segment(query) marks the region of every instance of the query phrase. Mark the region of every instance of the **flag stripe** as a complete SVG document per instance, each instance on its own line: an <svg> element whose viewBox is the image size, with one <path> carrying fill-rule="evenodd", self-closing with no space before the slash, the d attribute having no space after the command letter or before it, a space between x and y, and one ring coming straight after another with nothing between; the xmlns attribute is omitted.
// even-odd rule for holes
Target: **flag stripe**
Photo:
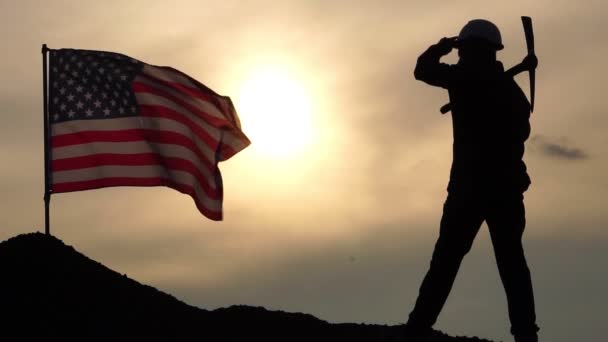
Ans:
<svg viewBox="0 0 608 342"><path fill-rule="evenodd" d="M237 137L229 131L223 131L220 133L219 129L207 123L198 115L190 111L165 97L150 93L138 92L136 97L140 105L140 115L158 117L165 117L182 123L194 129L203 139L207 140L206 135L217 141L221 140L223 145L227 145L231 149L235 151L239 151L249 145L249 141L241 137Z"/></svg>
<svg viewBox="0 0 608 342"><path fill-rule="evenodd" d="M192 184L196 183L196 179L194 175L184 171L168 169L160 165L145 165L135 166L113 165L103 165L95 167L62 171L54 172L52 180L53 184L59 184L73 182L84 182L102 178L118 178L122 177L131 178L152 178L159 177L165 179L171 179L177 182L187 184ZM202 194L205 192L200 188Z"/></svg>
<svg viewBox="0 0 608 342"><path fill-rule="evenodd" d="M212 189L217 189L215 182L214 175L216 171L208 167L208 165L198 165L202 162L198 155L187 148L178 145L150 143L141 141L135 142L119 143L110 143L102 142L76 145L60 148L53 150L53 161L59 161L63 159L74 158L105 153L112 154L147 154L156 153L161 156L170 156L188 161L197 166L199 170L204 176L204 182ZM56 177L58 171L54 171L53 181L59 181Z"/></svg>
<svg viewBox="0 0 608 342"><path fill-rule="evenodd" d="M151 87L158 91L178 99L183 102L187 103L210 116L212 116L214 120L222 120L218 122L226 122L226 118L222 115L221 110L213 102L190 96L153 79L144 75L138 75L135 79L133 85L133 90L136 92L144 91Z"/></svg>
<svg viewBox="0 0 608 342"><path fill-rule="evenodd" d="M147 117L131 117L108 120L80 120L68 121L52 125L52 131L53 157L55 149L78 144L83 143L95 142L94 138L88 132L94 131L97 136L103 136L102 132L112 132L111 135L116 138L116 131L126 131L144 129L152 132L156 130L172 132L184 136L180 141L173 140L173 143L188 147L200 156L201 159L213 168L216 150L212 150L209 145L199 139L193 138L193 130L181 123L164 117ZM80 135L89 135L89 141L77 140ZM128 141L142 140L141 136L133 136ZM192 140L187 144L180 143L185 139ZM61 137L64 135L70 135L70 137ZM97 141L109 141L107 139ZM125 142L125 138L120 142Z"/></svg>
<svg viewBox="0 0 608 342"><path fill-rule="evenodd" d="M141 94L137 93L137 98L140 103L140 115L144 116L163 117L179 122L187 126L196 131L197 134L210 145L216 145L221 136L217 128L202 123L197 116L172 103L164 98L148 94Z"/></svg>
<svg viewBox="0 0 608 342"><path fill-rule="evenodd" d="M170 156L186 160L198 166L198 168L205 177L205 183L213 189L217 188L214 177L215 170L210 170L207 165L199 165L202 161L197 154L185 147L171 144L163 144L149 143L142 141L134 141L136 142L117 143L95 142L97 143L84 144L62 147L53 150L53 161L59 161L63 159L82 157L104 153L115 154L141 154L156 153L162 155ZM54 176L53 181L57 180Z"/></svg>
<svg viewBox="0 0 608 342"><path fill-rule="evenodd" d="M211 124L205 124L205 126L217 128L219 126L225 125L224 121L220 121L211 117L206 113L189 104L184 102L177 98L164 93L146 85L135 83L133 88L136 89L136 97L137 101L140 105L159 106L165 107L175 112L185 115L192 120L199 121L208 122Z"/></svg>
<svg viewBox="0 0 608 342"><path fill-rule="evenodd" d="M141 106L141 115L147 117L159 117L173 120L189 127L193 133L204 142L207 146L212 147L216 150L219 142L206 134L206 132L199 127L187 117L168 108L160 106ZM237 152L232 145L222 144L222 149L229 151L234 154ZM220 137L222 141L224 140Z"/></svg>
<svg viewBox="0 0 608 342"><path fill-rule="evenodd" d="M142 128L142 125L145 125L141 118L133 116L122 118L117 118L109 120L105 119L91 120L77 120L67 121L51 124L51 134L55 136L74 133L80 131L88 131L92 130L101 131L110 131L124 129L135 129Z"/></svg>
<svg viewBox="0 0 608 342"><path fill-rule="evenodd" d="M76 182L76 183L87 182L97 179L112 178L128 178L132 179L141 178L157 178L168 179L178 183L194 185L198 195L202 199L208 198L210 205L221 202L221 198L212 198L208 196L202 187L198 185L196 177L190 173L184 171L168 169L160 165L122 166L124 165L102 165L96 167L81 169L62 171L55 172L52 180L54 185Z"/></svg>
<svg viewBox="0 0 608 342"><path fill-rule="evenodd" d="M207 217L213 220L222 220L222 205L221 201L214 201L198 195L196 187L184 183L180 183L172 180L160 177L141 178L125 177L112 177L110 178L99 178L86 181L77 181L54 184L52 186L52 191L56 193L63 192L70 192L94 189L106 187L125 186L166 186L185 194L189 195L193 198L196 205L200 212Z"/></svg>
<svg viewBox="0 0 608 342"><path fill-rule="evenodd" d="M140 129L129 129L117 131L85 131L51 137L51 144L53 148L93 142L126 142L144 140L160 143L172 143L187 147L193 146L193 150L197 148L190 138L175 132Z"/></svg>
<svg viewBox="0 0 608 342"><path fill-rule="evenodd" d="M156 153L160 155L164 155L184 159L196 164L204 162L198 155L189 149L179 145L154 143L142 141L135 141L133 142L123 142L119 143L107 142L96 142L85 144L72 145L54 149L52 155L52 160L59 160L67 158L73 158L104 153L117 154L139 154ZM209 164L205 164L200 170L207 177L211 177ZM210 186L215 187L214 182L207 182Z"/></svg>
<svg viewBox="0 0 608 342"><path fill-rule="evenodd" d="M145 65L142 70L142 75L146 76L153 80L188 96L200 99L214 104L214 94L210 94L202 91L191 81L171 68L167 68ZM225 117L220 110L216 118L225 120Z"/></svg>
<svg viewBox="0 0 608 342"><path fill-rule="evenodd" d="M203 153L198 148L196 144L189 138L179 134L171 132L162 132L151 130L135 130L110 131L106 132L100 131L89 131L52 137L51 142L51 146L56 147L69 146L81 144L87 144L97 142L112 142L116 143L125 142L134 142L144 140L155 143L168 144L172 144L185 147L189 149L196 154L203 165L210 170L214 170L215 166L208 161Z"/></svg>
<svg viewBox="0 0 608 342"><path fill-rule="evenodd" d="M107 165L133 166L154 165L160 165L168 169L183 171L192 174L201 185L206 194L212 198L217 199L221 198L221 194L217 190L210 187L207 183L205 177L199 169L196 164L184 159L162 156L153 153L147 154L107 154L98 154L72 158L53 160L51 167L53 172L57 172L69 170L91 168Z"/></svg>

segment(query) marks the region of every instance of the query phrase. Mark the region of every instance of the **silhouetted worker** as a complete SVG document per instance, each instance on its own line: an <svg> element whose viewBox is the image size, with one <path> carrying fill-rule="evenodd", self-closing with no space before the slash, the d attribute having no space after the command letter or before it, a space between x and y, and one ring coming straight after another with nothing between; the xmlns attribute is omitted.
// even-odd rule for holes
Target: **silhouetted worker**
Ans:
<svg viewBox="0 0 608 342"><path fill-rule="evenodd" d="M453 161L448 188L448 195L443 208L439 237L436 243L429 270L422 283L417 301L406 326L407 342L425 341L449 294L463 258L469 251L484 219L489 229L499 272L507 296L511 330L517 342L537 341L537 331L532 284L522 245L522 236L525 225L523 194L531 184L523 160L524 142L530 135L530 103L513 78L515 73L537 67L536 56L526 57L520 65L506 72L496 57L497 51L503 49L500 32L494 24L485 20L472 20L463 28L458 37L444 38L426 50L418 59L414 74L416 79L448 90L451 103L454 141L453 146ZM453 48L458 48L459 62L454 65L440 63L441 57L451 52Z"/></svg>

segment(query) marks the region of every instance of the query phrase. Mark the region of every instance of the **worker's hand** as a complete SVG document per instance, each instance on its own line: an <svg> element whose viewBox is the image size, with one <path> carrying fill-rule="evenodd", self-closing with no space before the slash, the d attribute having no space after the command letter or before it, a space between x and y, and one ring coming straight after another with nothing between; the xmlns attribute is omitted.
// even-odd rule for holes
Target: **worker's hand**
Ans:
<svg viewBox="0 0 608 342"><path fill-rule="evenodd" d="M537 68L538 64L538 60L536 56L534 55L527 55L523 60L521 64L524 69L527 70L533 70Z"/></svg>
<svg viewBox="0 0 608 342"><path fill-rule="evenodd" d="M456 47L457 37L449 37L451 38L444 37L435 45L437 49L437 52L441 54L441 55L445 55L449 54L452 50L452 49Z"/></svg>

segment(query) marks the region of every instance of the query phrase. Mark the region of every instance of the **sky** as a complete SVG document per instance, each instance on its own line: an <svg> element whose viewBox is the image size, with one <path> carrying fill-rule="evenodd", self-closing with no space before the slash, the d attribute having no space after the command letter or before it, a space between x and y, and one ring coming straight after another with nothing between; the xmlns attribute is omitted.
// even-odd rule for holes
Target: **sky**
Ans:
<svg viewBox="0 0 608 342"><path fill-rule="evenodd" d="M603 340L607 304L608 214L605 197L608 193L608 116L603 84L607 76L607 1L512 1L490 4L486 1L322 1L318 0L186 1L1 1L0 37L4 47L0 72L0 99L3 124L0 128L0 241L22 233L44 230L41 43L53 48L77 48L119 52L148 63L175 67L233 100L252 145L221 165L225 191L223 222L211 222L198 212L191 198L168 188L117 188L53 195L51 207L52 233L81 252L115 270L207 310L241 303L292 312L307 312L330 322L403 323L413 306L435 242L451 164L451 119L438 109L449 100L445 91L414 80L413 71L418 55L442 37L455 36L469 19L486 18L500 27L505 48L497 57L508 67L518 63L527 53L520 15L533 17L538 59L535 112L531 115L532 133L526 144L525 159L533 183L525 195L527 222L524 244L533 280L542 341ZM452 293L435 327L453 335L473 335L496 340L510 341L506 302L485 223L470 253L465 258ZM528 76L524 74L515 77L524 91L529 92ZM454 52L443 61L455 63Z"/></svg>

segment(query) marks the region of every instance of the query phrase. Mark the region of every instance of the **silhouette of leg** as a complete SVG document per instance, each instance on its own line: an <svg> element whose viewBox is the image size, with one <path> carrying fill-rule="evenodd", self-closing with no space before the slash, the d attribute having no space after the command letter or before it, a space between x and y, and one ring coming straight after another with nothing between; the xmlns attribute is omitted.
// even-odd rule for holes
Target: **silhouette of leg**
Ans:
<svg viewBox="0 0 608 342"><path fill-rule="evenodd" d="M428 331L434 324L451 290L462 260L469 251L476 235L483 221L483 217L478 202L469 197L460 197L450 194L446 200L440 225L440 234L436 243L429 269L421 285L419 295L414 308L410 314L407 326L414 331Z"/></svg>
<svg viewBox="0 0 608 342"><path fill-rule="evenodd" d="M522 195L517 194L490 201L487 214L487 220L499 272L507 296L509 315L512 327L510 332L516 337L516 341L536 341L537 330L533 292L530 273L525 257L522 242L522 237L525 226L525 210Z"/></svg>

